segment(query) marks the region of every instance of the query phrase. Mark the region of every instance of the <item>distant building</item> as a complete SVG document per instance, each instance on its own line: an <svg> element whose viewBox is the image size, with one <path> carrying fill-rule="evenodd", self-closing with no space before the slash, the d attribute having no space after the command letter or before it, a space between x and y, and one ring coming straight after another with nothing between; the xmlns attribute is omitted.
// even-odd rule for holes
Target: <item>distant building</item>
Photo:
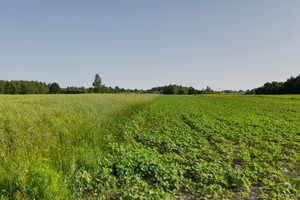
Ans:
<svg viewBox="0 0 300 200"><path fill-rule="evenodd" d="M154 90L153 93L156 94L160 94L160 91L158 90Z"/></svg>

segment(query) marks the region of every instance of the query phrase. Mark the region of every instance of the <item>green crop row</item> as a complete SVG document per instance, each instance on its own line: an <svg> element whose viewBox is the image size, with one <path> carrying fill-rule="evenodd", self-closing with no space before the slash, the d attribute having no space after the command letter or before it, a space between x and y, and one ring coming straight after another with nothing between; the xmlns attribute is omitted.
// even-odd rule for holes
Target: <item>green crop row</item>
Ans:
<svg viewBox="0 0 300 200"><path fill-rule="evenodd" d="M99 164L108 172L106 178L98 180L100 184L108 179L112 181L107 185L102 187L98 193L106 193L107 199L119 197L126 199L226 199L296 199L300 197L300 102L287 97L283 98L265 96L261 97L249 96L214 95L210 96L161 96L159 100L139 111L132 119L123 132L127 139L125 143L118 144L118 151L107 157L105 162ZM119 187L112 188L113 184Z"/></svg>

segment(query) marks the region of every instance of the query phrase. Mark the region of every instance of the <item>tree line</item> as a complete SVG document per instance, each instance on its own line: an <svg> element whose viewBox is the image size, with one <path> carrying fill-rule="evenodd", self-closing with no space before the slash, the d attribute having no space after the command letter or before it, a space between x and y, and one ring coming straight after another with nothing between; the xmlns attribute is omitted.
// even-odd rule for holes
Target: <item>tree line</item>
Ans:
<svg viewBox="0 0 300 200"><path fill-rule="evenodd" d="M265 83L263 86L252 90L249 90L245 93L248 94L300 94L300 75L296 76L298 77L291 77L284 82L278 82L274 81L270 83L270 82Z"/></svg>
<svg viewBox="0 0 300 200"><path fill-rule="evenodd" d="M83 87L78 87L70 86L72 87L61 88L59 84L55 82L46 84L45 82L33 81L23 81L25 80L12 81L0 80L0 94L70 94L93 93L140 93L144 91L136 89L131 89L119 88L118 86L114 87L108 87L103 84L100 76L97 73L94 78L95 78L92 84L93 87L86 88L82 86Z"/></svg>
<svg viewBox="0 0 300 200"><path fill-rule="evenodd" d="M153 93L170 94L184 95L201 94L215 94L216 92L211 89L208 85L206 89L198 90L192 87L187 87L179 85L171 84L167 86L165 86L155 87L149 90L147 90L147 93Z"/></svg>
<svg viewBox="0 0 300 200"><path fill-rule="evenodd" d="M42 94L55 93L55 85L58 83L47 84L42 82L34 81L10 81L0 80L0 94Z"/></svg>
<svg viewBox="0 0 300 200"><path fill-rule="evenodd" d="M200 94L214 94L215 92L209 87L205 88L207 89L198 90L192 87L186 87L179 85L172 85L157 87L145 91L136 89L131 89L119 88L118 86L114 87L108 87L102 84L102 80L99 74L94 75L94 81L92 84L93 87L88 88L82 87L75 87L73 86L65 88L61 88L59 84L55 82L47 84L43 82L33 81L10 81L0 80L0 94L70 94L93 93L149 93L172 94L183 95Z"/></svg>
<svg viewBox="0 0 300 200"><path fill-rule="evenodd" d="M119 88L118 86L114 87L106 87L105 85L101 85L100 87L96 89L93 87L88 88L82 87L76 87L72 86L64 88L61 88L57 82L47 84L43 82L33 81L10 81L0 80L0 94L70 94L93 93L140 93L143 91L136 89L131 89Z"/></svg>
<svg viewBox="0 0 300 200"><path fill-rule="evenodd" d="M84 87L75 87L73 86L65 88L61 88L57 82L46 84L45 82L33 81L10 81L0 80L0 94L59 94L57 93L66 94L95 93L149 93L172 94L182 95L203 94L215 94L216 92L207 86L207 89L198 90L192 87L187 87L179 85L173 84L163 86L155 87L151 89L145 91L136 89L128 89L117 87L108 87L102 84L102 80L98 73L94 77L94 81L92 84L93 87L86 88ZM275 81L266 83L261 87L256 88L252 90L247 90L245 94L300 94L300 74L296 77L291 77L284 82L277 82ZM245 91L236 91L226 90L218 93L242 93Z"/></svg>

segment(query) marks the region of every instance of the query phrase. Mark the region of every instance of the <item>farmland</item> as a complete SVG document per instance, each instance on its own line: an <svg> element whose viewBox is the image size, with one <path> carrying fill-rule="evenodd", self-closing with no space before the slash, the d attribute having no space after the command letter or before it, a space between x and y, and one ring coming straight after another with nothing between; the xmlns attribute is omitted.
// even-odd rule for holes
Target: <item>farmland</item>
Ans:
<svg viewBox="0 0 300 200"><path fill-rule="evenodd" d="M158 96L154 95L122 94L116 95L48 95L0 96L0 195L2 199L114 199L122 198L127 199L294 199L300 198L300 95L262 96L227 95Z"/></svg>

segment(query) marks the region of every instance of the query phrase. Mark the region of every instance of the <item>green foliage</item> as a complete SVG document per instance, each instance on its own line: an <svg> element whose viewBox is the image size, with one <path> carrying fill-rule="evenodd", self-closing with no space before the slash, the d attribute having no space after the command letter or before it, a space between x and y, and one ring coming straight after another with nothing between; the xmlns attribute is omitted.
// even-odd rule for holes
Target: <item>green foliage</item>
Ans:
<svg viewBox="0 0 300 200"><path fill-rule="evenodd" d="M164 87L163 92L163 94L177 94L178 90L178 87L175 85L171 85Z"/></svg>
<svg viewBox="0 0 300 200"><path fill-rule="evenodd" d="M111 156L107 156L101 164L102 168L107 169L109 178L98 180L104 191L109 191L108 198L118 197L125 198L151 198L150 193L158 194L157 198L177 198L224 199L233 197L237 199L257 198L280 199L297 199L300 195L298 178L299 170L299 156L296 152L300 150L300 137L296 133L300 132L299 116L300 102L295 102L289 97L281 98L275 97L257 98L253 96L248 97L237 95L215 95L213 96L177 96L163 96L153 104L138 112L127 126L123 128L124 144L111 144L114 150ZM113 185L119 186L115 189ZM161 189L158 193L157 188Z"/></svg>
<svg viewBox="0 0 300 200"><path fill-rule="evenodd" d="M127 112L134 110L134 107L153 100L157 96L153 95L96 95L90 94L88 95L30 95L22 96L2 95L0 99L0 186L0 197L11 199L72 199L82 196L88 196L93 193L89 188L94 184L99 165L97 160L107 154L109 142L116 142L120 138L114 135L120 130L115 128L116 123L113 118L118 118L122 115L127 116Z"/></svg>
<svg viewBox="0 0 300 200"><path fill-rule="evenodd" d="M283 96L208 95L177 96L163 95L165 96L125 94L116 95L103 94L99 95L87 94L85 95L30 95L22 96L2 95L0 99L0 168L0 198L5 199L232 199L298 199L300 195L299 158L300 146L300 96Z"/></svg>
<svg viewBox="0 0 300 200"><path fill-rule="evenodd" d="M50 94L56 94L60 93L61 89L58 83L54 82L55 83L50 84L49 91Z"/></svg>
<svg viewBox="0 0 300 200"><path fill-rule="evenodd" d="M88 89L86 89L83 87L69 87L61 89L60 93L65 94L76 94L87 93L88 91Z"/></svg>
<svg viewBox="0 0 300 200"><path fill-rule="evenodd" d="M92 87L88 88L87 94L88 93L93 93L94 91L93 87Z"/></svg>
<svg viewBox="0 0 300 200"><path fill-rule="evenodd" d="M49 89L45 83L34 81L8 81L0 80L0 94L47 94L49 91Z"/></svg>
<svg viewBox="0 0 300 200"><path fill-rule="evenodd" d="M0 193L4 196L10 199L25 199L29 198L46 199L65 199L65 197L69 195L68 193L67 186L60 174L44 166L33 164L27 169L22 168L23 165L18 166L12 165L14 163L6 163L2 166L1 170L5 167L5 171L0 171L1 174L0 185L2 191Z"/></svg>
<svg viewBox="0 0 300 200"><path fill-rule="evenodd" d="M99 75L95 76L95 80L93 84L93 85L97 85L96 86L88 88L71 86L66 88L60 88L59 84L55 82L47 85L45 83L34 81L8 81L0 80L0 94L56 94L60 93L65 94L71 94L94 93L142 93L142 92L136 89L128 89L120 88L116 86L115 88L105 86L105 85L101 84L101 79Z"/></svg>
<svg viewBox="0 0 300 200"><path fill-rule="evenodd" d="M192 87L191 86L188 90L188 94L190 95L195 94L198 92Z"/></svg>
<svg viewBox="0 0 300 200"><path fill-rule="evenodd" d="M204 90L202 90L202 94L215 94L215 93L208 85L207 88Z"/></svg>
<svg viewBox="0 0 300 200"><path fill-rule="evenodd" d="M275 81L271 83L268 82L266 83L261 87L255 89L252 91L256 94L300 94L300 75L296 76L298 77L291 77L285 82L275 82ZM248 94L252 93L249 90Z"/></svg>
<svg viewBox="0 0 300 200"><path fill-rule="evenodd" d="M94 86L94 93L101 93L101 83L102 81L98 73L97 73L94 78L94 81L92 85Z"/></svg>
<svg viewBox="0 0 300 200"><path fill-rule="evenodd" d="M5 94L5 86L6 82L2 80L0 80L0 94Z"/></svg>
<svg viewBox="0 0 300 200"><path fill-rule="evenodd" d="M108 89L105 85L101 85L100 89L100 93L109 93L109 87Z"/></svg>
<svg viewBox="0 0 300 200"><path fill-rule="evenodd" d="M196 88L190 87L186 87L179 85L170 85L166 86L160 87L155 87L150 90L146 91L149 93L153 93L154 91L158 91L163 94L173 94L182 95L203 94L215 94L215 93L212 89L208 87L206 89L198 90L194 89Z"/></svg>

